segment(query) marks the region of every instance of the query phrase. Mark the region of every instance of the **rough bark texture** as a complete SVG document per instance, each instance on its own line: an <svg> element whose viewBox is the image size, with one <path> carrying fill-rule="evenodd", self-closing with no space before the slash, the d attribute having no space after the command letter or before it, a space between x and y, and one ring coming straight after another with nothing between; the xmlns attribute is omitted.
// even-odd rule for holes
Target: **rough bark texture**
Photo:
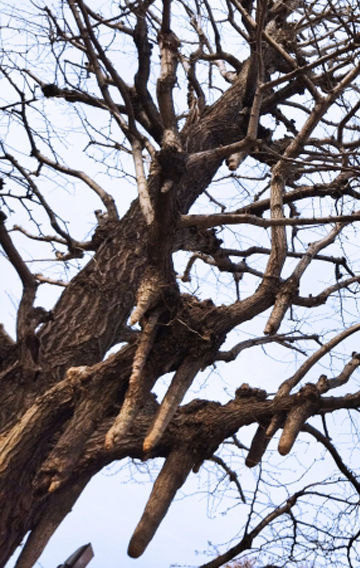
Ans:
<svg viewBox="0 0 360 568"><path fill-rule="evenodd" d="M355 291L360 279L349 267L345 257L321 254L358 215L354 203L360 196L355 188L358 171L351 152L358 147L343 134L357 110L345 108L339 128L332 124L338 139L312 140L316 127L330 126L326 113L356 81L360 70L352 53L359 50L358 38L343 24L349 40L331 52L333 61L326 72L313 71L317 63L305 60L302 33L312 26L311 16L301 7L259 1L254 21L251 2L229 1L225 21L232 25L237 17L251 54L242 61L221 49L217 23L212 17L211 7L205 3L214 34L216 52L209 50L195 12L186 12L199 40L199 49L188 58L172 28L170 1L163 0L161 20L155 18L148 5L128 7L133 29L95 13L80 0L67 0L73 33L47 7L44 11L50 30L56 29L56 40L86 55L88 76L95 80L97 95L87 88L56 85L38 77L34 69L13 68L42 89L42 97L106 111L127 140L128 150L132 153L140 196L119 220L113 200L95 181L51 158L51 144L44 155L27 117L25 94L16 87L18 112L37 170L27 170L2 145L4 173L11 181L20 177L29 194L44 209L57 236L50 240L68 248L61 261L80 257L84 251L93 251L93 256L71 280L49 314L32 307L41 276L32 274L16 249L3 211L0 217L0 244L22 283L23 291L18 313L16 342L0 326L0 503L0 567L4 565L29 530L30 535L15 568L31 568L65 515L69 512L91 477L113 460L128 457L146 459L160 456L167 458L128 549L131 556L140 557L156 531L174 497L191 470L198 471L224 441L245 425L259 425L245 463L251 468L260 462L275 431L283 429L278 453L288 454L309 417L345 408L354 409L360 405L359 391L336 398L322 396L330 389L345 384L360 363L356 352L337 379L319 380L295 390L315 364L341 342L360 330L359 324L347 325L311 355L289 380L283 380L275 397L244 383L226 405L199 399L181 407L181 401L198 373L218 360L232 361L244 348L274 342L288 347L310 336L278 335L278 331L293 305L315 308L325 303L330 295L343 289ZM235 211L229 223L242 223L270 229L269 248L262 246L237 251L226 249L212 228L212 217L185 216L209 186L226 158L233 172L249 155L266 169L268 185ZM79 243L60 227L56 217L35 183L43 167L86 183L101 198L109 216L98 216L98 226L90 242ZM234 276L238 296L235 302L222 306L183 291L175 272L173 254L178 250L194 252L188 270L197 259ZM98 26L132 37L139 59L133 87L126 85L102 43ZM312 222L295 207L316 197L326 197L330 213L314 215L313 224L325 227L320 240L298 250L294 246L298 228ZM298 293L301 278L314 258L335 265L335 282L317 295L305 298ZM264 321L266 336L246 341L224 354L219 351L229 331L271 309ZM195 71L199 61L217 62L220 75L231 83L208 105ZM331 144L336 145L336 166L329 182L305 184L313 173L310 150L304 155L306 146L322 152L324 168L328 165ZM152 55L149 20L157 30L160 54L160 73L153 100L149 80ZM175 91L181 61L186 76L189 106L184 116L176 116ZM311 108L303 105L300 128L282 110L304 91L311 100ZM173 371L172 383L160 406L151 391L159 377ZM288 129L280 139L260 122L265 115ZM281 512L269 516L236 550L249 549L255 536ZM251 291L240 296L239 282L247 272L257 280ZM246 259L261 254L262 266L251 268ZM149 174L145 176L142 153L145 148L150 158ZM298 263L289 277L284 267L289 259ZM298 496L280 510L285 515L295 504ZM344 74L335 77L332 69L338 62ZM350 204L340 212L337 207L340 197ZM4 65L2 72L13 88L12 76ZM107 357L108 350L122 342L121 349ZM224 62L233 64L236 72L225 72ZM339 276L340 266L350 274L344 281ZM325 47L316 57L331 57ZM291 248L286 224L293 228ZM323 89L324 80L333 81L331 89ZM12 197L1 192L4 205ZM340 471L352 482L345 465ZM122 103L112 99L114 89ZM241 255L241 263L229 259ZM220 558L218 565L234 556ZM141 326L131 330L127 324Z"/></svg>

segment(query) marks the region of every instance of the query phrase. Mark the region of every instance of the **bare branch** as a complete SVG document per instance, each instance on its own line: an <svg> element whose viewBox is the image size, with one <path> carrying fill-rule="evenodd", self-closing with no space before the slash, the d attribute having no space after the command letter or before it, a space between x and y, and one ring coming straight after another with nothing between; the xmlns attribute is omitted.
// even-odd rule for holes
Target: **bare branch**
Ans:
<svg viewBox="0 0 360 568"><path fill-rule="evenodd" d="M240 342L232 347L229 351L223 352L219 351L216 357L216 361L221 361L230 362L236 359L237 356L244 350L258 345L262 345L274 342L287 347L294 342L304 340L313 340L319 342L319 337L316 335L300 335L294 336L287 334L275 334L270 336L266 335L266 336L250 339Z"/></svg>
<svg viewBox="0 0 360 568"><path fill-rule="evenodd" d="M227 466L223 459L218 456L215 455L210 458L210 461L212 461L220 466L226 473L229 477L230 482L234 482L236 486L240 495L241 500L245 505L246 501L245 496L240 483L238 477L237 473Z"/></svg>
<svg viewBox="0 0 360 568"><path fill-rule="evenodd" d="M331 351L334 347L347 338L360 330L360 324L356 324L346 329L342 332L332 338L329 342L325 344L303 363L298 370L293 376L282 383L276 396L280 397L290 393L293 388L302 380L309 371L322 357Z"/></svg>
<svg viewBox="0 0 360 568"><path fill-rule="evenodd" d="M336 464L339 469L351 483L354 487L360 496L360 484L354 475L347 467L344 463L340 455L328 437L324 436L322 433L312 426L306 423L301 429L301 431L310 434L327 449L333 458Z"/></svg>
<svg viewBox="0 0 360 568"><path fill-rule="evenodd" d="M15 247L5 227L6 215L0 210L0 243L8 257L9 260L17 272L23 284L23 293L18 312L17 325L17 337L18 341L24 341L27 335L34 331L31 328L31 315L35 298L37 286L35 277L29 270Z"/></svg>
<svg viewBox="0 0 360 568"><path fill-rule="evenodd" d="M333 229L322 239L310 245L308 249L289 278L282 284L276 298L274 306L263 333L272 335L278 331L285 314L292 302L292 298L297 292L300 280L309 265L317 253L332 243L344 227L346 225L342 223L337 223Z"/></svg>
<svg viewBox="0 0 360 568"><path fill-rule="evenodd" d="M65 282L61 280L56 280L46 277L39 273L37 273L33 275L37 281L41 283L46 283L62 287L64 287L68 286L68 282Z"/></svg>
<svg viewBox="0 0 360 568"><path fill-rule="evenodd" d="M183 215L181 218L181 223L183 227L187 227L196 226L200 228L209 228L221 225L248 224L265 228L291 226L302 226L323 224L330 223L350 223L360 220L360 213L356 212L351 215L344 215L308 218L283 218L263 219L254 215L231 213L222 213L206 215Z"/></svg>
<svg viewBox="0 0 360 568"><path fill-rule="evenodd" d="M293 496L289 498L283 506L276 508L270 513L250 532L244 535L243 539L236 545L223 554L218 556L217 558L201 566L200 568L217 568L230 561L243 552L250 549L254 540L261 532L261 531L273 521L283 515L288 514L295 505L300 497L302 497L305 492L305 490L294 494Z"/></svg>
<svg viewBox="0 0 360 568"><path fill-rule="evenodd" d="M42 553L50 539L67 514L71 511L73 507L91 477L89 474L85 475L74 484L69 487L65 487L53 494L49 497L39 520L29 536L16 563L16 568L32 568Z"/></svg>

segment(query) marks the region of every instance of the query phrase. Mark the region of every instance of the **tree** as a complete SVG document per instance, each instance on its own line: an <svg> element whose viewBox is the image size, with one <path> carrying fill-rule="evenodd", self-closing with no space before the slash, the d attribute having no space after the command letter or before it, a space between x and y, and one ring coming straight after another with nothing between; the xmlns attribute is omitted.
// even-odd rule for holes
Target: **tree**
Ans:
<svg viewBox="0 0 360 568"><path fill-rule="evenodd" d="M314 559L351 565L356 554L357 529L345 515L356 517L360 483L339 450L336 431L326 419L339 414L344 432L356 434L356 412L360 406L360 392L356 372L360 359L350 340L360 329L357 306L359 285L357 233L359 188L359 5L352 0L338 2L207 0L109 2L95 9L79 0L10 7L3 5L2 103L0 244L23 285L16 318L16 340L1 327L0 358L1 385L0 518L0 566L4 565L30 530L16 568L31 567L92 476L113 460L166 458L130 544L129 555L141 556L189 473L211 463L227 472L244 500L244 491L220 448L230 448L251 468L267 460L277 433L279 456L301 455L299 440L312 438L327 450L338 470L337 477L326 482L323 475L293 492L285 468L281 483L288 493L278 503L269 497L266 507L258 485L245 509L247 517L239 542L208 563L208 567L221 566L255 545L255 538L265 534L270 552L274 526L284 546L285 561L304 563ZM266 390L234 372L231 392L225 405L206 398L180 404L199 373L216 365L220 373L245 350L257 353L261 345L280 360L278 373L267 378ZM170 384L162 402L152 393L156 380L170 373ZM71 224L73 189L89 191ZM50 310L41 307L50 285L63 291ZM248 425L256 426L249 449L235 437ZM138 195L123 215L121 187ZM301 513L303 503L316 506L318 514L310 523ZM41 275L27 262L39 252L44 262ZM96 199L103 209L96 211L96 229L86 235ZM326 503L333 512L332 525L320 515ZM293 370L280 364L289 354L294 356Z"/></svg>

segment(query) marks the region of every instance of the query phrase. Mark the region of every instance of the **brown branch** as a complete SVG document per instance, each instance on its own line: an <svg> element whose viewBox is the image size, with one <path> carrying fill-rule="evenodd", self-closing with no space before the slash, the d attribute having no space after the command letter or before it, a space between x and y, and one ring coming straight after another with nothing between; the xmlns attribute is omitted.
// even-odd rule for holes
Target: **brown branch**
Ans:
<svg viewBox="0 0 360 568"><path fill-rule="evenodd" d="M264 228L276 227L313 225L331 223L350 223L360 220L360 213L358 212L349 215L344 215L320 217L308 218L287 218L265 219L256 216L256 215L232 213L223 213L204 215L183 215L181 218L181 226L186 227L195 226L199 228L209 228L221 225L236 224L248 224Z"/></svg>
<svg viewBox="0 0 360 568"><path fill-rule="evenodd" d="M94 25L94 28L101 24L110 28L118 30L128 35L133 37L135 32L132 29L125 26L122 21L117 21L119 22L114 23L115 21L120 19L122 15L118 15L111 18L104 18L96 12L92 10L87 5L87 10L89 14L94 20L99 23Z"/></svg>
<svg viewBox="0 0 360 568"><path fill-rule="evenodd" d="M360 323L345 330L336 336L323 346L304 362L298 370L293 376L282 383L274 399L275 402L281 400L281 398L289 394L291 391L320 359L342 341L354 333L360 330ZM266 435L268 438L272 438L280 426L283 419L282 414L275 414L272 419L266 431ZM287 446L285 443L284 447L286 450Z"/></svg>
<svg viewBox="0 0 360 568"><path fill-rule="evenodd" d="M325 344L302 364L298 370L293 376L282 383L275 398L279 398L290 393L293 388L298 384L309 371L322 357L328 353L337 345L345 339L357 332L360 331L360 324L355 324L332 338L329 342Z"/></svg>
<svg viewBox="0 0 360 568"><path fill-rule="evenodd" d="M256 23L255 46L251 58L252 60L247 81L247 91L249 87L253 89L254 85L249 86L249 82L255 79L256 87L251 107L247 132L246 137L255 141L257 137L261 108L265 92L264 89L265 70L263 54L263 50L262 35L264 31L265 21L267 9L266 8L266 2L258 2L256 13ZM253 79L253 72L252 67L255 67L256 71L256 75ZM245 100L249 94L245 92Z"/></svg>
<svg viewBox="0 0 360 568"><path fill-rule="evenodd" d="M161 29L158 38L160 50L161 60L160 74L157 82L156 91L162 122L164 126L163 145L174 146L180 148L180 140L177 125L177 120L174 106L173 95L173 90L177 81L176 71L179 58L178 51L180 45L180 41L172 31L170 26L171 12L171 4L170 0L163 0L163 8Z"/></svg>
<svg viewBox="0 0 360 568"><path fill-rule="evenodd" d="M152 452L150 457L166 457L176 447L187 440L189 446L187 450L190 455L197 453L199 457L196 462L210 458L219 446L228 438L232 438L235 432L243 427L257 422L265 426L273 416L280 413L285 417L288 411L296 405L298 401L297 395L287 395L278 400L272 399L267 400L265 391L247 388L249 393L247 397L238 396L224 405L210 401L198 399L180 408L164 433L160 442ZM105 435L112 423L111 417L104 419L86 443L80 461L74 473L79 473L86 470L89 465L94 466L97 462L99 468L116 459L120 459L129 455L134 458L144 459L143 440L153 420L158 408L158 404L154 402L147 413L146 408L139 414L131 429L117 443L110 451L106 449L103 442ZM337 397L321 397L317 408L314 412L314 416L330 413L343 408L356 409L360 406L360 391L354 394Z"/></svg>
<svg viewBox="0 0 360 568"><path fill-rule="evenodd" d="M315 296L310 296L306 298L298 296L293 298L293 304L308 307L315 307L320 305L325 304L329 296L333 293L343 289L348 288L351 284L360 282L360 276L354 276L354 277L347 279L341 281L329 287L324 290L319 294Z"/></svg>
<svg viewBox="0 0 360 568"><path fill-rule="evenodd" d="M227 272L235 274L239 276L245 273L251 274L260 278L261 278L265 275L261 272L256 270L248 266L244 260L238 263L234 263L224 254L222 250L212 256L199 252L193 254L189 260L181 278L182 282L190 282L191 280L190 272L192 267L197 259L201 260L205 263L218 268L222 272Z"/></svg>
<svg viewBox="0 0 360 568"><path fill-rule="evenodd" d="M108 111L109 109L108 104L105 99L101 99L86 92L65 88L60 88L54 84L45 83L40 79L30 70L23 70L28 75L40 86L45 97L50 98L61 98L72 104L80 102L86 105ZM149 119L141 105L137 99L136 93L134 89L130 89L129 94L133 107L136 119L153 138L159 143L161 142L161 134L152 125ZM125 105L115 104L118 113L127 115L127 109ZM121 146L114 146L119 149Z"/></svg>
<svg viewBox="0 0 360 568"><path fill-rule="evenodd" d="M287 50L265 30L262 30L262 38L273 48L288 65L293 70L299 70L298 62L295 59L291 57ZM256 31L257 27L256 23L239 0L231 0L241 14L248 30ZM301 79L312 95L315 101L320 99L318 92L311 80L305 73L301 75ZM268 25L266 29L270 29Z"/></svg>
<svg viewBox="0 0 360 568"><path fill-rule="evenodd" d="M69 0L69 4L72 10L75 19L86 46L90 63L94 66L96 76L99 87L106 102L114 118L122 131L127 137L131 144L134 164L138 186L140 204L145 218L148 225L152 223L154 216L145 175L142 158L142 149L143 145L147 146L151 155L155 154L155 150L147 139L139 133L136 126L135 117L128 87L119 75L107 56L97 38L91 25L86 7L83 0L76 0L84 19L85 26L79 16L74 0ZM111 95L100 65L99 60L101 61L110 75L124 100L128 116L128 125L118 111ZM93 46L95 46L97 53L95 51Z"/></svg>
<svg viewBox="0 0 360 568"><path fill-rule="evenodd" d="M245 349L253 347L253 346L262 345L274 342L285 346L285 342L290 343L297 341L304 340L314 340L319 342L319 335L305 335L293 336L286 334L276 334L271 336L266 336L250 339L240 342L232 347L231 349L225 352L219 351L216 357L215 361L221 361L230 362L236 359L237 356Z"/></svg>
<svg viewBox="0 0 360 568"><path fill-rule="evenodd" d="M247 467L252 468L259 464L266 450L272 437L267 435L267 431L270 424L270 420L267 420L262 423L260 423L256 431L251 444L248 454L246 458L245 463Z"/></svg>
<svg viewBox="0 0 360 568"><path fill-rule="evenodd" d="M345 223L337 223L333 229L326 236L320 240L311 244L291 275L285 282L281 284L280 289L277 295L274 306L263 333L271 335L277 332L286 313L292 302L293 297L297 292L301 278L313 259L319 251L325 248L331 244L344 227Z"/></svg>
<svg viewBox="0 0 360 568"><path fill-rule="evenodd" d="M48 543L50 539L68 513L70 513L74 505L85 487L91 478L91 474L84 474L76 482L62 488L49 497L42 513L36 525L32 530L26 542L16 563L15 568L31 568L33 567Z"/></svg>
<svg viewBox="0 0 360 568"><path fill-rule="evenodd" d="M55 235L51 236L41 235L43 236L33 235L31 234L20 226L15 224L11 230L12 231L18 231L30 239L42 242L50 242L48 243L54 242L67 246L69 242L56 236ZM77 242L77 245L81 244Z"/></svg>
<svg viewBox="0 0 360 568"><path fill-rule="evenodd" d="M35 148L32 153L40 163L45 165L68 176L74 177L82 181L98 195L105 207L111 220L117 220L119 218L115 202L111 195L104 190L100 185L83 171L74 169L67 166L63 165L56 161L50 159L44 155L37 149Z"/></svg>
<svg viewBox="0 0 360 568"><path fill-rule="evenodd" d="M70 251L77 250L76 242L71 238L69 234L62 230L57 221L56 215L48 204L32 178L30 173L28 173L25 169L17 160L14 156L5 152L4 157L14 166L27 182L31 191L37 198L48 216L51 225L56 232L65 240ZM29 126L26 129L32 148L36 154L36 149L32 135Z"/></svg>
<svg viewBox="0 0 360 568"><path fill-rule="evenodd" d="M191 154L188 160L188 167L191 167L194 163L200 162L198 163L215 160L223 160L232 154L237 153L243 151L247 151L249 152L255 148L261 145L261 139L259 141L247 138L243 138L242 140L229 144L210 149L205 151L201 151Z"/></svg>
<svg viewBox="0 0 360 568"><path fill-rule="evenodd" d="M246 504L246 501L245 496L240 483L238 477L237 473L233 470L225 463L223 459L218 456L214 455L209 460L219 465L226 473L229 477L230 482L231 482L235 483L243 503Z"/></svg>
<svg viewBox="0 0 360 568"><path fill-rule="evenodd" d="M134 32L133 38L138 51L138 70L135 76L134 81L135 87L145 112L149 120L157 134L156 139L161 140L163 135L163 127L158 109L156 107L148 90L147 85L150 74L150 66L152 46L149 41L147 31L146 19L144 15L142 12L137 14L137 21Z"/></svg>
<svg viewBox="0 0 360 568"><path fill-rule="evenodd" d="M0 242L9 260L14 267L20 278L22 282L24 289L31 290L35 291L36 287L36 282L34 277L27 267L25 263L15 247L5 227L5 221L8 217L0 210Z"/></svg>
<svg viewBox="0 0 360 568"><path fill-rule="evenodd" d="M29 270L13 243L6 229L5 225L6 215L0 210L0 243L4 250L9 260L20 277L23 287L23 291L17 317L17 339L23 343L28 335L33 333L34 330L31 327L31 316L36 294L37 285L35 277ZM24 343L23 348L27 350Z"/></svg>
<svg viewBox="0 0 360 568"><path fill-rule="evenodd" d="M264 247L257 246L253 246L243 250L221 248L220 252L227 256L234 256L246 258L250 256L258 254L260 255L264 254L269 256L271 249ZM341 266L353 277L355 277L355 274L349 268L345 257L337 257L326 255L316 254L313 258L313 260L328 262L332 263L336 265ZM292 258L296 258L301 259L306 252L301 252L287 251L287 257Z"/></svg>
<svg viewBox="0 0 360 568"><path fill-rule="evenodd" d="M360 196L349 187L349 179L351 176L351 172L341 172L331 183L321 184L316 184L309 186L302 186L298 187L293 191L284 194L283 198L284 204L295 202L299 200L318 196L323 197L327 196L336 200L342 195L350 195L358 199ZM234 212L240 214L248 213L255 215L260 216L270 208L270 199L265 199L263 200L255 201ZM255 159L260 159L262 155L260 151L257 156L254 152L251 156Z"/></svg>
<svg viewBox="0 0 360 568"><path fill-rule="evenodd" d="M56 280L43 276L43 274L40 273L34 274L35 280L41 283L46 283L62 287L66 287L70 284L69 283L61 280Z"/></svg>
<svg viewBox="0 0 360 568"><path fill-rule="evenodd" d="M95 34L91 24L86 6L82 0L76 0L83 17L85 25L81 22L74 0L69 0L69 4L72 10L75 19L87 49L87 54L91 63L94 67L99 86L105 99L113 112L115 109L114 117L123 131L127 133L129 128L132 135L136 136L137 132L135 124L135 119L127 85L120 77L105 53ZM122 97L126 106L129 119L129 127L116 111L116 108L110 95L107 86L104 82L104 78L99 63L99 58L112 78ZM97 49L96 55L93 45Z"/></svg>
<svg viewBox="0 0 360 568"><path fill-rule="evenodd" d="M227 562L229 562L244 551L251 549L254 540L262 531L265 528L273 521L283 515L288 514L295 505L300 497L307 493L305 489L296 493L286 501L286 502L283 506L275 508L272 512L265 516L261 522L251 531L243 536L242 540L238 544L231 548L225 553L220 555L215 559L201 566L200 568L219 568Z"/></svg>
<svg viewBox="0 0 360 568"><path fill-rule="evenodd" d="M301 429L308 418L318 409L320 394L316 386L310 383L302 388L296 396L298 400L290 410L287 415L285 421L282 434L278 446L278 450L281 455L287 455L292 448Z"/></svg>
<svg viewBox="0 0 360 568"><path fill-rule="evenodd" d="M199 60L209 61L211 62L221 60L225 61L228 63L239 73L243 65L241 61L236 58L233 54L225 52L221 50L213 53L203 53L199 54Z"/></svg>
<svg viewBox="0 0 360 568"><path fill-rule="evenodd" d="M330 454L333 458L336 464L339 469L350 482L354 487L360 496L360 484L357 480L356 476L350 471L344 463L340 455L328 437L324 436L322 433L312 426L306 423L301 429L301 431L310 434L328 450Z"/></svg>
<svg viewBox="0 0 360 568"><path fill-rule="evenodd" d="M112 426L106 434L105 445L107 449L111 449L126 432L145 403L145 398L151 390L155 376L145 368L148 356L154 343L157 331L157 324L160 314L159 310L155 310L145 322L132 365L132 371L124 402Z"/></svg>
<svg viewBox="0 0 360 568"><path fill-rule="evenodd" d="M317 384L317 387L320 393L322 394L330 390L346 384L353 373L360 365L360 354L355 352L354 352L351 359L345 366L342 372L335 378L329 379L324 375L321 376Z"/></svg>

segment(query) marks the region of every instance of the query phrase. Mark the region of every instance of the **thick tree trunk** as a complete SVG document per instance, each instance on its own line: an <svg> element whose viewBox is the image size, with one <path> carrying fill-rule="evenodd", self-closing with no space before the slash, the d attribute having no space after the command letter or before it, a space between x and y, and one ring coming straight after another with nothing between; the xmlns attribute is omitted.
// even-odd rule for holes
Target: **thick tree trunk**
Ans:
<svg viewBox="0 0 360 568"><path fill-rule="evenodd" d="M96 364L101 362L109 349L121 340L124 328L135 303L136 294L151 257L148 230L137 200L119 223L109 222L102 232L102 239L93 258L71 282L62 295L47 321L37 334L40 350L38 369L30 380L23 375L24 370L16 362L15 347L7 365L3 365L1 427L3 444L0 454L0 494L3 505L0 523L0 566L5 563L28 531L35 528L46 511L57 507L51 492L61 486L64 493L72 494L79 474L74 474L83 453L84 445L106 415L116 412L124 394L135 350L135 343L129 346L96 371ZM185 167L176 180L176 192L182 213L186 213L196 198L208 185L223 160L215 156L195 155L223 144L235 142L243 135L244 129L238 114L242 107L243 79L240 75L238 82L224 95L222 103L218 102L208 110L195 129L184 136ZM194 349L194 334L182 326L180 346L178 325L175 331L166 330L158 332L157 347L148 362L154 379L170 369L176 369L190 349ZM198 348L210 359L225 337L223 331L208 344ZM213 306L202 307L202 321L205 321ZM93 473L102 466L97 457L94 461ZM164 169L159 165L156 175L161 178ZM86 365L85 371L68 370ZM196 322L195 326L202 334L205 330ZM152 187L160 184L159 180L152 179ZM87 369L95 365L88 376ZM176 225L172 229L175 237Z"/></svg>
<svg viewBox="0 0 360 568"><path fill-rule="evenodd" d="M96 251L92 259L69 284L46 321L31 339L36 347L36 366L29 370L20 363L20 346L7 346L1 367L2 401L0 415L1 448L0 453L0 496L3 506L0 522L0 566L3 566L28 531L32 531L31 539L19 562L19 568L30 566L92 475L112 460L128 456L138 457L171 456L156 487L156 495L165 476L164 487L170 487L169 500L176 487L168 483L177 453L190 455L180 483L192 467L198 468L204 459L210 457L220 443L244 424L271 418L271 406L258 407L258 414L246 414L235 420L231 404L224 408L214 403L195 403L183 409L173 418L174 404L178 404L196 372L196 361L203 366L211 364L228 331L273 305L278 287L277 278L266 278L252 296L230 307L216 308L211 301L200 302L193 297L178 294L171 256L179 242L186 248L187 231L179 227L180 214L186 214L196 199L208 186L225 157L221 147L241 141L246 136L251 105L255 91L254 60L251 56L243 65L236 81L215 103L194 120L190 117L174 148L166 140L153 162L148 181L150 195L155 205L155 219L150 231L138 201L134 201L125 217L119 221L109 220L93 238ZM143 284L157 288L155 305L146 307L156 323L153 329L145 327L151 318L143 320L143 334L134 333L127 345L104 361L108 349L130 337L126 325L133 308L138 303L135 322L143 316L137 295ZM169 396L168 408L158 413L158 406L149 392L158 376L180 368L173 381L185 382ZM123 417L118 411L133 387L136 404L126 402L136 417L114 446L114 439L104 435ZM275 100L271 92L263 104L262 113L300 88L295 79L289 89L277 92ZM134 360L139 370L143 368L141 357L146 351L146 369L139 386L134 380ZM159 508L149 501L149 510L166 511L168 505ZM58 90L52 96L62 96L74 103L65 92ZM257 403L262 401L263 393L251 393ZM240 395L234 402L237 413L242 402ZM162 518L156 512L153 533ZM163 417L164 424L154 423L154 416ZM149 430L145 455L142 441ZM259 126L259 137L269 133ZM143 547L135 545L135 555ZM216 247L217 239L212 237L212 246ZM142 344L148 333L148 344Z"/></svg>

